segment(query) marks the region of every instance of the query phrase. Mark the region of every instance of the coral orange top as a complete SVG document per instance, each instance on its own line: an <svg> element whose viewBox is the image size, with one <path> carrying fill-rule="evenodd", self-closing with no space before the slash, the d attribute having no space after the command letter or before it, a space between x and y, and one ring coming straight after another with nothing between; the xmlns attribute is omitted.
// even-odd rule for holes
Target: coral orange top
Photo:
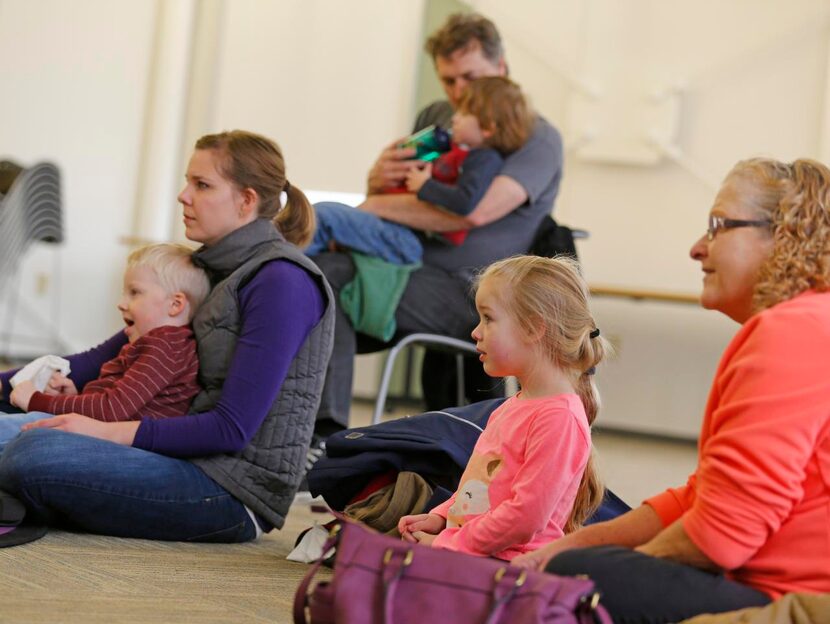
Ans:
<svg viewBox="0 0 830 624"><path fill-rule="evenodd" d="M734 337L722 357L709 396L699 442L699 465L684 487L669 490L645 501L658 513L665 527L681 517L687 535L709 559L727 571L730 578L776 597L788 592L830 593L830 293L807 292L751 317Z"/></svg>

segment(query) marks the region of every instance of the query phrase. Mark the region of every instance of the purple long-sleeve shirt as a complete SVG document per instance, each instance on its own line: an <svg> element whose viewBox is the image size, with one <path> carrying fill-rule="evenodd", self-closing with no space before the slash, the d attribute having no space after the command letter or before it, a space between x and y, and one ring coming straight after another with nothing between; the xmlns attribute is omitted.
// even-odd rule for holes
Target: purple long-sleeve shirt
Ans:
<svg viewBox="0 0 830 624"><path fill-rule="evenodd" d="M245 447L261 425L280 390L290 365L308 335L323 316L324 302L320 288L306 271L288 261L276 260L265 264L239 292L242 325L239 338L218 404L210 411L162 420L143 419L137 431L133 446L171 456L188 457L238 451ZM102 364L116 355L127 339L122 331L89 351L69 357L72 369L71 377L79 389L87 382L97 377ZM4 391L4 396L8 396L8 381L14 370L0 376Z"/></svg>

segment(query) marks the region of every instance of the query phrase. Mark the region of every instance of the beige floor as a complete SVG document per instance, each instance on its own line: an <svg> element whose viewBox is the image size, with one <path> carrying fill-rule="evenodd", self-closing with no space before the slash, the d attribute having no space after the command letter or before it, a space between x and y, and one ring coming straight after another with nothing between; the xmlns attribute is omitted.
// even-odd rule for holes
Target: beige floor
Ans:
<svg viewBox="0 0 830 624"><path fill-rule="evenodd" d="M299 532L315 520L307 506L294 504L285 528L249 545L208 545L152 542L53 532L38 542L16 548L0 549L0 580L3 588L0 600L0 623L43 623L177 622L212 623L234 622L291 623L290 606L294 590L308 567L284 560ZM602 472L608 486L631 505L667 486L681 484L694 464L695 450L692 444L644 439L631 436L600 432L595 435ZM368 407L359 407L355 422L368 422Z"/></svg>

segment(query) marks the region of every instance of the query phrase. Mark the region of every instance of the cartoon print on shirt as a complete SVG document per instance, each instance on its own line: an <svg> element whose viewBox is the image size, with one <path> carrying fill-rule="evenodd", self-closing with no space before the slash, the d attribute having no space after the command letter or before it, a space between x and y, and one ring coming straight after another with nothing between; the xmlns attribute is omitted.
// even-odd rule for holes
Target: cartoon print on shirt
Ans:
<svg viewBox="0 0 830 624"><path fill-rule="evenodd" d="M470 518L486 513L490 508L489 485L502 464L502 457L493 453L473 454L462 477L462 481L457 492L454 503L448 510L447 521L447 527L460 527Z"/></svg>

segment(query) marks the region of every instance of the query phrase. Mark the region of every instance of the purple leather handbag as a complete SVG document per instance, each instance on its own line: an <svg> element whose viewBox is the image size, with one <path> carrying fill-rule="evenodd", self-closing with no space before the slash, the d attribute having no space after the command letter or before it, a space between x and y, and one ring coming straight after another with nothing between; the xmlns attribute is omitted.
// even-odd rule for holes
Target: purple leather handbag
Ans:
<svg viewBox="0 0 830 624"><path fill-rule="evenodd" d="M343 522L336 527L324 553L337 543L333 578L327 582L319 582L309 591L312 579L322 561L315 564L298 587L294 603L294 623L299 624L416 624L444 622L479 624L515 623L530 624L610 624L611 620L599 601L593 582L585 578L561 577L511 566L506 562L408 543L373 531L354 522Z"/></svg>

